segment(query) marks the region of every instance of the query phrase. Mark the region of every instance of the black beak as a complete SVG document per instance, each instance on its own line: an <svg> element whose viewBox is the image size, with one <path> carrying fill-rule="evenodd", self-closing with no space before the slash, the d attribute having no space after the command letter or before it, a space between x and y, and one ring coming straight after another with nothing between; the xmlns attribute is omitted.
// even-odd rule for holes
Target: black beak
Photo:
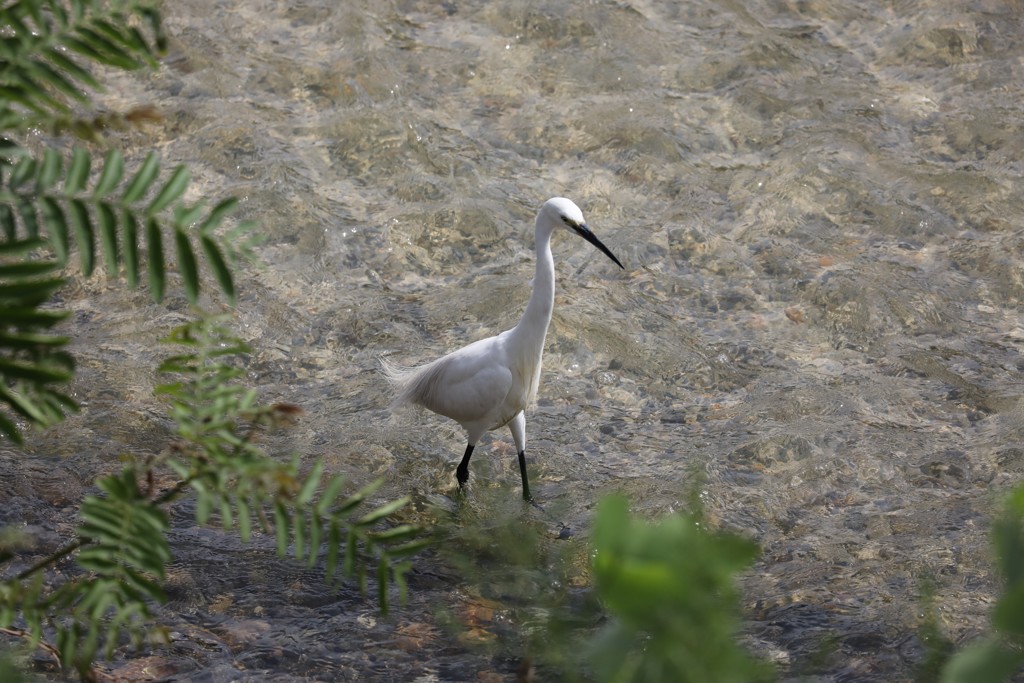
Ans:
<svg viewBox="0 0 1024 683"><path fill-rule="evenodd" d="M607 256L621 268L624 269L624 267L616 257L593 233L586 224L582 224L572 226L576 233L582 237L587 241L596 247Z"/></svg>

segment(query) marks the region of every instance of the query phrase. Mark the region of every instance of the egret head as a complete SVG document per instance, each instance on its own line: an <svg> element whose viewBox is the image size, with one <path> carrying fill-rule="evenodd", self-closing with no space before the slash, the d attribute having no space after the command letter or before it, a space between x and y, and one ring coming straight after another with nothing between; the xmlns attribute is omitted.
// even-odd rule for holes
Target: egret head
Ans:
<svg viewBox="0 0 1024 683"><path fill-rule="evenodd" d="M620 267L625 268L615 256L594 234L587 225L582 212L576 204L567 198L558 197L547 200L542 207L538 216L538 224L543 222L549 225L552 230L556 227L560 226L583 238L596 247Z"/></svg>

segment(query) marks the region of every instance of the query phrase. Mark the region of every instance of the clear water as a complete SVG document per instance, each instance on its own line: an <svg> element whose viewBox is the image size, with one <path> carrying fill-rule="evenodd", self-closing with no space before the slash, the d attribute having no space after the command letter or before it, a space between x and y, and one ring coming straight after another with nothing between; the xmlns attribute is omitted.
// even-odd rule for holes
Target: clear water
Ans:
<svg viewBox="0 0 1024 683"><path fill-rule="evenodd" d="M473 462L474 501L457 524L500 525L505 518L555 532L565 524L582 543L595 502L606 492L626 492L644 516L682 508L695 481L713 522L757 538L764 557L743 580L748 638L756 651L781 663L784 676L814 673L826 680L906 680L919 658L920 582L934 582L938 620L956 642L984 630L996 587L985 531L999 497L1024 471L1021 422L1022 166L1023 15L1006 2L603 2L264 2L183 0L165 8L174 51L155 75L114 75L105 101L114 109L155 102L166 120L119 140L135 159L156 143L167 163L189 163L196 179L195 196L237 194L266 237L259 267L242 274L237 330L255 346L248 370L265 399L300 403L307 417L275 446L320 458L358 482L385 476L383 497L412 494L426 524L447 504L464 439L458 426L430 415L390 415L376 359L382 352L411 365L514 325L530 292L533 215L546 197L568 195L582 207L593 229L627 266L622 272L589 245L560 234L554 244L558 286L538 405L527 420L535 493L550 509L539 521L520 507L514 449L506 432L482 444ZM233 545L215 531L192 528L185 508L179 516L174 598L164 615L179 630L174 650L148 662L194 680L372 680L514 680L518 638L534 606L509 606L485 580L470 580L434 554L420 560L409 606L384 620L352 591L332 592L313 574L275 563L270 547ZM30 452L2 456L12 506L55 547L71 528L74 497L123 452L146 452L169 438L160 403L152 396L158 337L189 314L181 299L160 308L97 277L64 292L81 367L75 391L86 410L34 441ZM441 613L460 615L463 631L446 629ZM825 640L834 648L824 662L810 663Z"/></svg>

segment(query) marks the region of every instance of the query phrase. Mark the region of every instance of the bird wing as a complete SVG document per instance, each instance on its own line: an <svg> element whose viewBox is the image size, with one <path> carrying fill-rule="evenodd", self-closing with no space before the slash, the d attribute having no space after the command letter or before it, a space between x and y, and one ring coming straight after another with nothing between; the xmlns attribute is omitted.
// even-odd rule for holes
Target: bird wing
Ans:
<svg viewBox="0 0 1024 683"><path fill-rule="evenodd" d="M474 423L488 418L494 410L501 406L513 385L513 375L503 357L503 350L494 337L471 344L432 363L417 380L416 402L432 411L455 420L463 424Z"/></svg>

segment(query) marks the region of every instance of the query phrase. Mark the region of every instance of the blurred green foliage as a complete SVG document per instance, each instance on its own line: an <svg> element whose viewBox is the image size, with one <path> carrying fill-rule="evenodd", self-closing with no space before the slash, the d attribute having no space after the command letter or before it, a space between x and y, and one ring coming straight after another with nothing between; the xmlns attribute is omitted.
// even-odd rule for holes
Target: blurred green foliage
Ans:
<svg viewBox="0 0 1024 683"><path fill-rule="evenodd" d="M708 530L702 523L696 497L694 514L670 514L652 523L629 511L626 499L611 495L600 500L590 539L556 540L562 530L552 530L546 521L560 514L553 508L542 513L477 487L472 504L460 509L452 520L438 524L446 536L435 546L456 569L468 599L461 612L446 617L461 638L502 658L516 657L537 671L537 680L628 682L742 682L772 680L772 667L748 653L741 643L738 593L734 582L759 556L758 544L733 533Z"/></svg>
<svg viewBox="0 0 1024 683"><path fill-rule="evenodd" d="M1024 666L1024 486L1018 486L1009 496L1002 514L992 525L991 536L997 559L998 568L1004 582L1003 590L996 603L992 616L993 634L961 650L947 663L940 680L944 683L996 683L1008 680Z"/></svg>
<svg viewBox="0 0 1024 683"><path fill-rule="evenodd" d="M749 655L737 641L739 605L735 583L737 574L749 568L759 555L757 543L733 533L708 531L694 515L672 514L652 524L630 514L625 498L613 496L601 500L593 529L593 570L595 587L611 618L589 645L589 664L601 682L686 683L768 680L772 670Z"/></svg>
<svg viewBox="0 0 1024 683"><path fill-rule="evenodd" d="M920 580L922 618L917 630L917 636L924 648L924 655L915 668L914 683L930 683L939 679L940 675L955 651L955 647L941 627L936 609L936 602L938 587L934 581L928 578Z"/></svg>
<svg viewBox="0 0 1024 683"><path fill-rule="evenodd" d="M0 649L0 680L4 683L27 683L40 680L35 677L31 677L22 670L16 663L10 651Z"/></svg>

